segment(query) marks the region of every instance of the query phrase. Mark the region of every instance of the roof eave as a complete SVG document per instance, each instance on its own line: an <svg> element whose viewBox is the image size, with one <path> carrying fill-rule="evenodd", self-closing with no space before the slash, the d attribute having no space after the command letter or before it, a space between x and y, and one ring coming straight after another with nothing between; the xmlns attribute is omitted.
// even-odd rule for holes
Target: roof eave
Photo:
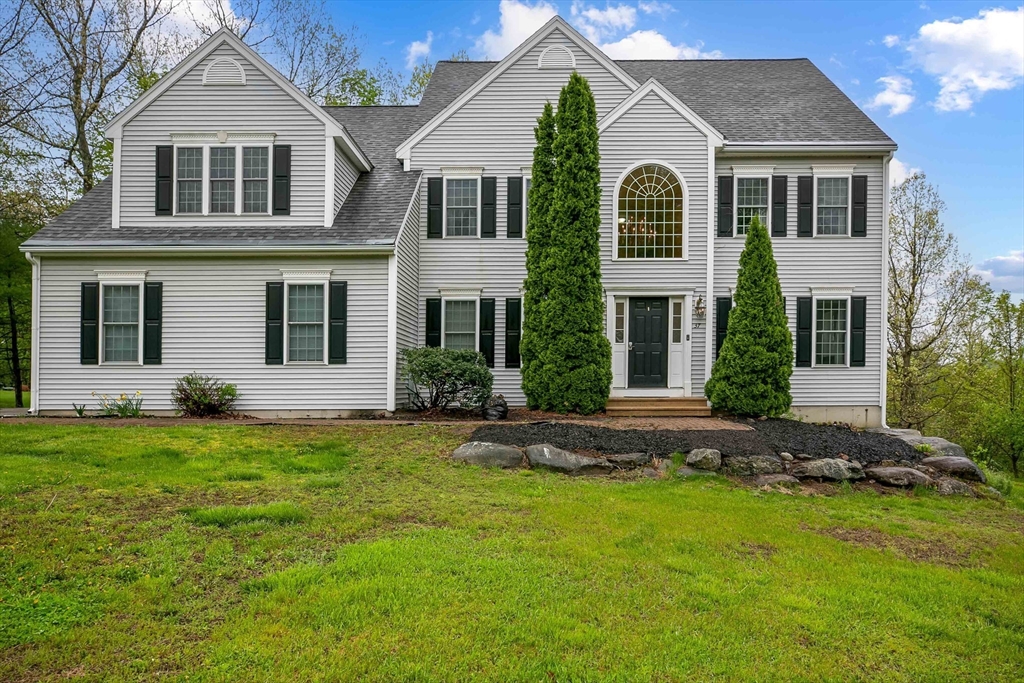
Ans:
<svg viewBox="0 0 1024 683"><path fill-rule="evenodd" d="M347 253L364 255L391 254L394 250L394 240L386 240L347 244L324 242L296 243L292 244L269 242L249 244L227 243L208 243L196 242L175 244L146 242L88 241L55 241L24 242L19 248L23 252L57 254L120 253L188 254L193 253L248 253L259 254L282 253L294 254Z"/></svg>
<svg viewBox="0 0 1024 683"><path fill-rule="evenodd" d="M743 153L762 154L855 154L876 153L881 154L896 151L898 147L895 142L891 141L731 141L727 140L722 148L722 153L735 154Z"/></svg>

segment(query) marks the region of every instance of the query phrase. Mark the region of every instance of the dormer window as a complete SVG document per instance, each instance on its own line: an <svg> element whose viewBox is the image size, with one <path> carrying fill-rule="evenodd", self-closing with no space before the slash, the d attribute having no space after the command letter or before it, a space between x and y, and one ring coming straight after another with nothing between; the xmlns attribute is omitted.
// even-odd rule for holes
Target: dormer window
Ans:
<svg viewBox="0 0 1024 683"><path fill-rule="evenodd" d="M266 213L268 209L269 191L268 185L269 179L269 147L243 147L243 213Z"/></svg>
<svg viewBox="0 0 1024 683"><path fill-rule="evenodd" d="M287 181L289 174L290 147L286 145L273 146L274 135L258 133L176 133L171 136L178 143L173 146L173 174L174 182L173 215L269 215L273 204L270 177L271 166L280 167L282 179ZM275 193L278 199L286 199L291 192L287 182L281 182ZM170 190L171 169L169 163L162 167L158 162L158 195L160 194L160 168L166 168L167 190ZM171 147L158 148L158 161L162 149L166 154L167 162L171 159ZM165 205L158 196L158 207L170 205L170 191ZM165 215L173 213L165 209Z"/></svg>
<svg viewBox="0 0 1024 683"><path fill-rule="evenodd" d="M210 151L210 213L235 213L235 147L213 147Z"/></svg>
<svg viewBox="0 0 1024 683"><path fill-rule="evenodd" d="M177 213L192 213L199 214L203 213L203 147L178 147L177 152Z"/></svg>

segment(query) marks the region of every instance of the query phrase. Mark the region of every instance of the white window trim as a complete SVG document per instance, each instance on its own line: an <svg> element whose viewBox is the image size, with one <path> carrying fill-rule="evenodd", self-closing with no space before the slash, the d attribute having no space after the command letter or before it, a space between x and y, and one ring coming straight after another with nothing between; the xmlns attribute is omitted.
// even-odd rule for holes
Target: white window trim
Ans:
<svg viewBox="0 0 1024 683"><path fill-rule="evenodd" d="M446 304L450 301L475 301L474 351L479 352L480 332L480 295L461 295L454 293L452 296L442 296L441 301L441 347L446 349Z"/></svg>
<svg viewBox="0 0 1024 683"><path fill-rule="evenodd" d="M849 368L850 358L851 318L851 296L847 294L836 294L823 293L812 295L812 331L811 368ZM844 351L844 364L824 364L820 365L816 363L817 351L817 304L818 300L846 300L846 329Z"/></svg>
<svg viewBox="0 0 1024 683"><path fill-rule="evenodd" d="M328 364L329 342L329 286L332 270L281 270L284 280L284 292L283 321L284 325L283 344L283 364L299 366L319 366ZM289 316L289 288L293 285L321 285L324 291L323 332L323 358L319 361L290 361L289 356L290 323Z"/></svg>
<svg viewBox="0 0 1024 683"><path fill-rule="evenodd" d="M761 166L757 167L747 166L732 166L734 187L733 192L734 204L732 233L734 238L745 238L747 233L739 234L738 215L739 211L738 182L740 178L749 179L766 179L768 191L765 226L770 236L771 229L773 193L772 180L775 166Z"/></svg>
<svg viewBox="0 0 1024 683"><path fill-rule="evenodd" d="M665 161L657 159L644 159L633 164L624 170L615 183L611 204L611 256L613 261L635 262L639 263L648 262L683 261L689 261L689 230L690 200L688 187L685 177L671 164ZM661 165L675 175L681 186L683 193L683 252L681 257L656 257L652 258L638 257L618 257L618 203L621 186L627 176L639 167L646 165Z"/></svg>
<svg viewBox="0 0 1024 683"><path fill-rule="evenodd" d="M529 201L528 184L532 184L532 169L524 168L522 178L522 196L521 194L522 220L521 239L526 239L526 233L528 222L528 207Z"/></svg>
<svg viewBox="0 0 1024 683"><path fill-rule="evenodd" d="M830 239L837 238L841 239L850 237L852 230L852 178L855 167L851 165L847 166L828 166L812 165L813 181L812 226L812 237ZM839 235L825 235L819 234L817 221L818 205L818 179L843 178L847 179L847 210L846 233Z"/></svg>
<svg viewBox="0 0 1024 683"><path fill-rule="evenodd" d="M455 173L443 175L442 217L442 235L443 239L480 239L482 212L482 170L480 174L466 173ZM447 184L449 180L466 180L471 179L476 180L477 194L476 206L477 210L476 225L476 235L458 235L450 236L447 232Z"/></svg>
<svg viewBox="0 0 1024 683"><path fill-rule="evenodd" d="M99 335L98 364L103 365L129 367L143 364L144 328L145 312L144 307L145 301L144 290L147 271L106 271L96 270L96 274L100 285L99 298ZM139 305L137 357L136 361L105 361L105 334L104 307L104 288L108 286L122 286L138 286Z"/></svg>
<svg viewBox="0 0 1024 683"><path fill-rule="evenodd" d="M231 133L220 131L213 133L172 133L173 151L173 215L194 216L253 216L272 215L273 203L273 145L277 134L269 133ZM235 211L228 213L214 213L210 211L211 203L210 190L211 176L210 165L211 157L210 148L235 147ZM203 175L201 180L202 194L202 213L180 213L178 205L178 148L201 148L203 152ZM266 148L268 153L267 184L267 212L243 213L244 190L243 167L243 148L250 147Z"/></svg>

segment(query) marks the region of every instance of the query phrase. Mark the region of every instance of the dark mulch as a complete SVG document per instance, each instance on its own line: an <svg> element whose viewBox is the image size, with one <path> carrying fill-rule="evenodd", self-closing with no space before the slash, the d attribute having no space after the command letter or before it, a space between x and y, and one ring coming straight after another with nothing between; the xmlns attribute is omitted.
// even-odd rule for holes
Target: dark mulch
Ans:
<svg viewBox="0 0 1024 683"><path fill-rule="evenodd" d="M524 424L495 424L478 427L472 434L471 440L508 444L523 447L534 444L547 443L566 450L613 454L645 452L661 458L676 452L687 452L696 448L715 448L725 456L775 455L781 452L806 453L818 458L836 457L843 453L867 466L885 460L919 460L921 455L906 443L885 435L855 431L841 427L814 425L787 420L769 420L753 423L754 431L724 430L625 430L562 422L547 422Z"/></svg>

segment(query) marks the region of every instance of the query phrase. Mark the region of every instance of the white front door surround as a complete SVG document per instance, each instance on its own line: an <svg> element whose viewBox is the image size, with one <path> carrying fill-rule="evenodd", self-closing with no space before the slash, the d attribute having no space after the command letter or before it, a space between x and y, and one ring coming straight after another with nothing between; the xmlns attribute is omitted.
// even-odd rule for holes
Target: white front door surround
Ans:
<svg viewBox="0 0 1024 683"><path fill-rule="evenodd" d="M620 287L605 290L606 302L606 334L611 344L613 376L611 397L688 397L692 395L691 371L692 307L694 293L691 289L665 290L642 287ZM667 298L669 302L668 361L668 387L628 387L629 300L631 298Z"/></svg>

